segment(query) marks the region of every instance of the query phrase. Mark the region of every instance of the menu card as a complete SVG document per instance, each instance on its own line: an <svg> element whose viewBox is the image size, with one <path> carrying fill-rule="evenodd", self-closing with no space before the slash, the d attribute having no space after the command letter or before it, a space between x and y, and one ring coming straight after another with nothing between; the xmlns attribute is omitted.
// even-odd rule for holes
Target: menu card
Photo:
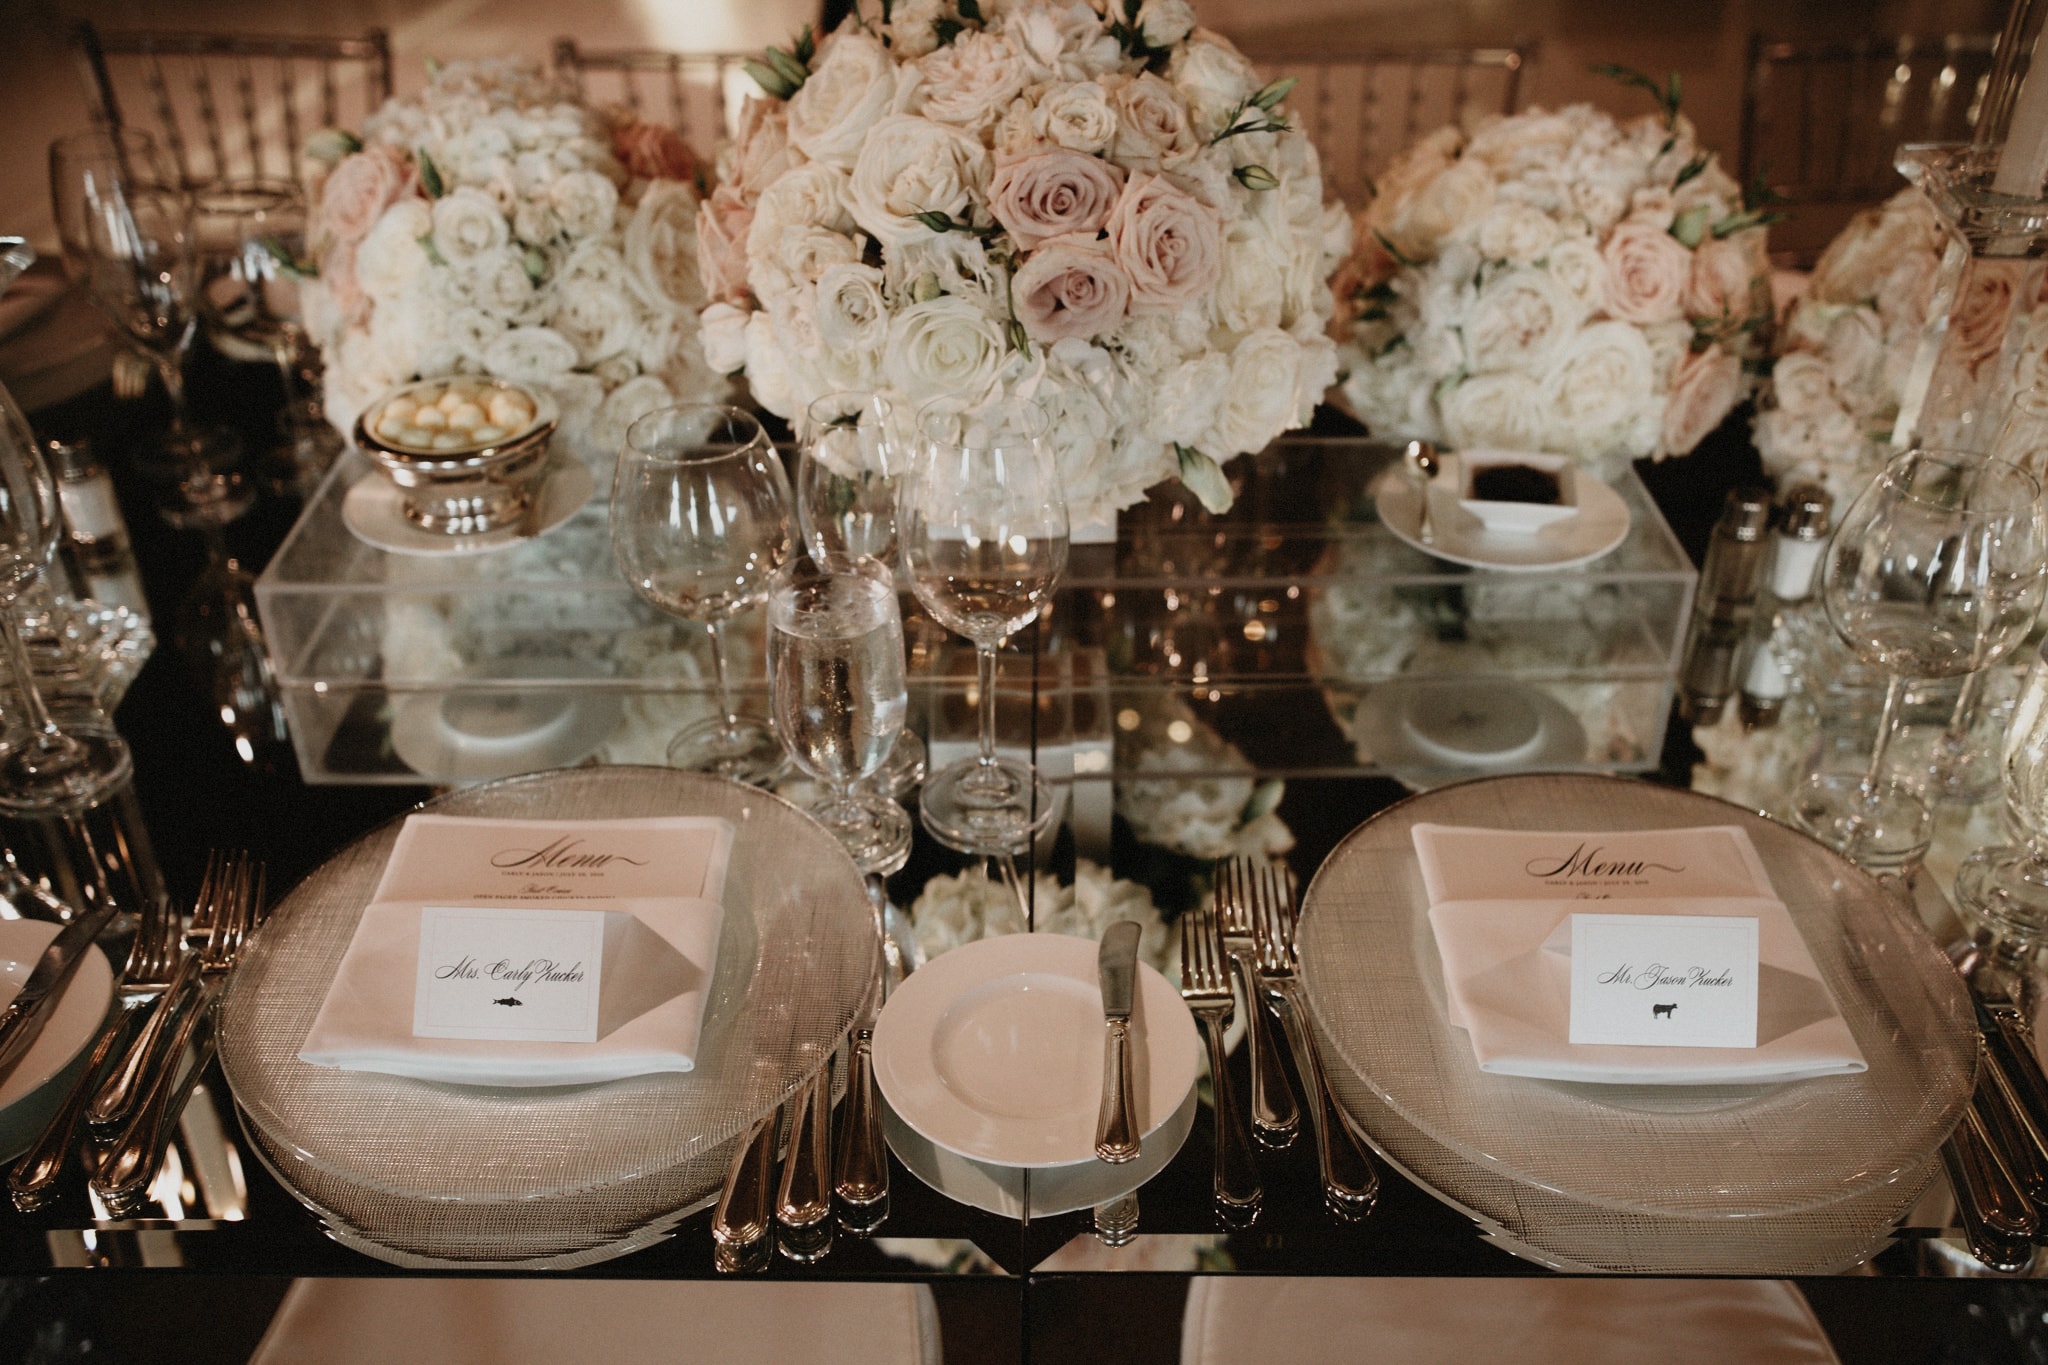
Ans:
<svg viewBox="0 0 2048 1365"><path fill-rule="evenodd" d="M481 819L416 814L407 820L299 1056L310 1064L465 1084L527 1086L591 1083L641 1074L691 1071L717 956L733 827L722 818L672 817L594 821Z"/></svg>
<svg viewBox="0 0 2048 1365"><path fill-rule="evenodd" d="M1655 1084L1759 1083L1865 1070L1866 1064L1744 830L1734 826L1627 832L1509 831L1421 824L1413 830L1443 974L1448 1018L1467 1032L1481 1071L1584 1082ZM1676 988L1640 1002L1643 1017L1624 1032L1619 1015L1578 1021L1583 1036L1634 1040L1573 1043L1574 919L1630 917L1594 930L1594 943L1696 951L1693 921L1717 919L1722 935L1755 932L1753 975L1729 954L1729 995L1754 990L1755 1046L1739 1042L1744 1029L1730 1023L1730 1006L1720 1001L1689 1008ZM1660 965L1632 959L1586 963L1582 1001L1601 996L1596 976ZM1669 917L1674 923L1661 934L1652 917ZM1673 1035L1668 1043L1653 1042L1658 1027ZM1676 973L1657 973L1651 981L1670 984ZM1723 991L1692 992L1700 1001Z"/></svg>

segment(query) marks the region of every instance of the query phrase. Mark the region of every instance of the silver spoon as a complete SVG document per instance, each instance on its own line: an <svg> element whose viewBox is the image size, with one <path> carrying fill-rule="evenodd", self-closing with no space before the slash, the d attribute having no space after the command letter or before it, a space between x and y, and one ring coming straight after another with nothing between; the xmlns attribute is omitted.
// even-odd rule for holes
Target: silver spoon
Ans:
<svg viewBox="0 0 2048 1365"><path fill-rule="evenodd" d="M1430 485L1441 469L1441 462L1434 446L1428 441L1412 440L1405 445L1402 455L1403 462L1409 477L1415 482L1418 490L1420 509L1417 535L1422 545L1434 545L1434 532L1430 501Z"/></svg>

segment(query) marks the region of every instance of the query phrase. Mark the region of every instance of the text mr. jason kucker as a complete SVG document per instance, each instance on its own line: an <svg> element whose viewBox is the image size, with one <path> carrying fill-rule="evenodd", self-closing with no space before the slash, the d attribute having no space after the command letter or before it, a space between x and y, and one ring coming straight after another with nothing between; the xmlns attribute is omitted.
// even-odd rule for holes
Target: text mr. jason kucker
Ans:
<svg viewBox="0 0 2048 1365"><path fill-rule="evenodd" d="M1639 970L1625 963L1610 972L1594 977L1599 984L1619 984L1645 991L1659 986L1682 987L1727 987L1733 984L1732 975L1726 967L1713 972L1697 966L1686 969L1669 968L1663 964L1653 964Z"/></svg>

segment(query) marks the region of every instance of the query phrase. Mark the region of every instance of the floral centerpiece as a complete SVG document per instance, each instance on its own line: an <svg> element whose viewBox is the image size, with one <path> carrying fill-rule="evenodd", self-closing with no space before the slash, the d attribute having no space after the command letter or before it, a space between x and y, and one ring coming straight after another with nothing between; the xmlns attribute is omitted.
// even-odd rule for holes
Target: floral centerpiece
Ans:
<svg viewBox="0 0 2048 1365"><path fill-rule="evenodd" d="M1906 188L1881 207L1858 214L1828 247L1779 332L1779 353L1753 435L1766 469L1783 484L1800 478L1821 480L1841 508L1880 468L1921 343L1946 237L1936 210L1919 188ZM2001 328L1979 341L1994 351L2004 339ZM1961 314L1966 331L1972 313Z"/></svg>
<svg viewBox="0 0 2048 1365"><path fill-rule="evenodd" d="M457 373L486 374L548 391L561 407L561 440L587 460L614 455L630 421L660 405L715 397L726 384L703 363L696 316L704 298L696 276L697 167L687 145L671 130L584 108L531 63L496 61L442 65L417 97L389 102L366 121L359 137L330 131L310 151L327 169L317 180L310 238L320 278L308 321L325 359L326 411L345 432L379 392L407 379Z"/></svg>
<svg viewBox="0 0 2048 1365"><path fill-rule="evenodd" d="M1285 120L1286 81L1262 86L1248 62L1224 40L1196 28L1186 0L1117 0L1109 13L1077 0L880 0L814 45L808 36L754 68L770 99L749 105L698 223L706 352L719 370L744 369L756 401L786 418L830 390L880 389L906 413L935 398L1033 397L1051 408L1053 444L1074 523L1102 522L1176 473L1214 510L1232 500L1218 464L1305 422L1336 374L1327 277L1348 246L1344 213L1324 203L1319 163L1308 139Z"/></svg>
<svg viewBox="0 0 2048 1365"><path fill-rule="evenodd" d="M1344 315L1345 398L1376 435L1560 453L1585 461L1688 453L1750 388L1749 362L1762 357L1772 315L1764 229L1774 215L1747 199L1679 112L1677 82L1661 90L1644 76L1608 70L1658 93L1662 113L1624 124L1587 104L1490 119L1469 136L1449 126L1420 141L1380 179L1376 197L1359 212L1353 256L1336 282Z"/></svg>

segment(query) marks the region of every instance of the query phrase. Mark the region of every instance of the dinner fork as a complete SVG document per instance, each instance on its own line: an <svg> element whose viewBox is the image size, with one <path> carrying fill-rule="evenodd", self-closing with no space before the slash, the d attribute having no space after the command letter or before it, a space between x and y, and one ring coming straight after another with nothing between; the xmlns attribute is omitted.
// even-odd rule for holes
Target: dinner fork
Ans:
<svg viewBox="0 0 2048 1365"><path fill-rule="evenodd" d="M1208 1050L1213 1093L1215 1141L1213 1190L1218 1212L1227 1227L1247 1228L1256 1220L1263 1192L1242 1122L1232 1097L1223 1032L1235 1008L1228 968L1213 910L1190 908L1180 918L1181 995L1203 1027Z"/></svg>
<svg viewBox="0 0 2048 1365"><path fill-rule="evenodd" d="M1278 1150L1290 1146L1299 1128L1299 1111L1285 1074L1271 1025L1259 1003L1261 995L1256 982L1256 946L1252 906L1257 866L1246 856L1234 856L1215 865L1214 905L1224 947L1235 969L1246 1005L1247 1044L1251 1053L1251 1110L1253 1135L1263 1147Z"/></svg>
<svg viewBox="0 0 2048 1365"><path fill-rule="evenodd" d="M215 850L210 852L194 904L187 951L173 953L174 970L146 999L137 1002L136 1013L154 1001L157 1005L118 1062L100 1082L83 1115L92 1128L104 1130L122 1123L132 1111L144 1080L154 1069L162 1052L174 1003L182 998L198 968L199 950L211 936L221 901L244 854Z"/></svg>
<svg viewBox="0 0 2048 1365"><path fill-rule="evenodd" d="M13 1204L23 1212L32 1211L49 1202L73 1150L76 1131L97 1084L136 1015L168 987L177 962L182 924L167 895L162 895L145 905L116 989L122 1007L103 1024L78 1081L37 1139L10 1171L7 1182Z"/></svg>
<svg viewBox="0 0 2048 1365"><path fill-rule="evenodd" d="M1254 924L1259 953L1258 981L1282 1022L1308 1102L1325 1198L1332 1212L1345 1219L1361 1218L1371 1210L1380 1187L1377 1169L1332 1098L1305 1015L1299 982L1291 872L1269 863L1259 870L1253 897Z"/></svg>
<svg viewBox="0 0 2048 1365"><path fill-rule="evenodd" d="M232 874L222 873L226 888L217 905L214 928L200 957L200 982L180 1001L167 998L159 1009L177 1014L161 1064L146 1080L128 1124L103 1156L90 1188L117 1213L141 1204L160 1167L170 1131L215 1051L215 1006L251 929L260 917L267 882L263 866L243 856L236 860ZM180 1069L189 1052L189 1063Z"/></svg>

